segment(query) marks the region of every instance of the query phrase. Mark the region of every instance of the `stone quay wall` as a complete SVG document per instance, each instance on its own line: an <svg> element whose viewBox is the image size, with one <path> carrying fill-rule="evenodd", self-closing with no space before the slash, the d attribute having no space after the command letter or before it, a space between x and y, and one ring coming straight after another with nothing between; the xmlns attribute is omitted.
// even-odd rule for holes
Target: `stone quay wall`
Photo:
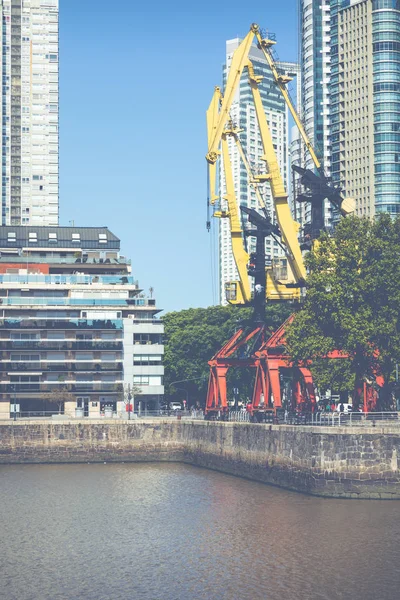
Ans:
<svg viewBox="0 0 400 600"><path fill-rule="evenodd" d="M327 497L400 499L400 429L392 428L364 427L358 429L292 426L260 424L165 420L141 421L96 421L56 420L51 421L11 422L0 424L0 464L107 462L177 461L208 468L301 492Z"/></svg>

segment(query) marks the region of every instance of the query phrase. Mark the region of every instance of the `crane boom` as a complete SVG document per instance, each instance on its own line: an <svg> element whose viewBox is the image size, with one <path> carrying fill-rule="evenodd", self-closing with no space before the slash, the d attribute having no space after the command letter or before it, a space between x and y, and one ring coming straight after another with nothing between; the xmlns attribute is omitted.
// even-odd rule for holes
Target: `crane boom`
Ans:
<svg viewBox="0 0 400 600"><path fill-rule="evenodd" d="M267 39L263 39L261 33L259 26L256 24L251 24L251 30L257 39L258 45L266 59L270 68L275 81L281 92L284 99L300 133L314 163L318 171L323 178L326 178L320 161L315 152L312 144L304 128L300 118L292 102L286 86L292 79L291 77L279 73L270 49L276 42L273 40Z"/></svg>
<svg viewBox="0 0 400 600"><path fill-rule="evenodd" d="M264 154L262 158L266 163L268 167L269 178L276 216L282 235L283 240L288 251L287 256L296 281L299 283L303 283L306 277L306 273L301 251L298 240L299 224L293 220L288 202L288 195L286 191L273 145L273 141L267 121L258 85L262 79L262 77L255 76L254 69L250 60L248 62L249 81L253 97L255 109L263 146Z"/></svg>

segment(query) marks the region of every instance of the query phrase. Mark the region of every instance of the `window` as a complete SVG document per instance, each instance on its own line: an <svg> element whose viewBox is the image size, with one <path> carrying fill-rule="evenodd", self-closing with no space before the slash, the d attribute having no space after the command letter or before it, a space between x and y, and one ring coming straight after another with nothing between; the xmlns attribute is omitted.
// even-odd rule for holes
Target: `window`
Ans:
<svg viewBox="0 0 400 600"><path fill-rule="evenodd" d="M80 233L72 233L72 242L76 242L80 243L81 239L80 241Z"/></svg>
<svg viewBox="0 0 400 600"><path fill-rule="evenodd" d="M99 233L99 243L107 243L107 236L108 235L104 234Z"/></svg>
<svg viewBox="0 0 400 600"><path fill-rule="evenodd" d="M33 232L30 232L29 235L29 242L34 243L38 242L37 241L37 233Z"/></svg>
<svg viewBox="0 0 400 600"><path fill-rule="evenodd" d="M133 335L133 340L134 344L163 344L163 336L162 334L154 333L156 334L150 333L139 333Z"/></svg>
<svg viewBox="0 0 400 600"><path fill-rule="evenodd" d="M10 357L11 361L16 361L20 362L21 361L25 362L36 361L40 361L40 355L38 354L14 354L12 353Z"/></svg>
<svg viewBox="0 0 400 600"><path fill-rule="evenodd" d="M142 375L138 375L133 377L133 382L134 384L145 385L149 385L149 376Z"/></svg>
<svg viewBox="0 0 400 600"><path fill-rule="evenodd" d="M8 232L7 239L8 242L11 243L16 242L16 233L14 232Z"/></svg>
<svg viewBox="0 0 400 600"><path fill-rule="evenodd" d="M47 352L47 356L46 357L47 361L65 361L65 352Z"/></svg>
<svg viewBox="0 0 400 600"><path fill-rule="evenodd" d="M82 360L83 361L92 361L93 359L93 352L77 352L76 355L76 360L78 361Z"/></svg>
<svg viewBox="0 0 400 600"><path fill-rule="evenodd" d="M54 332L48 331L47 334L47 339L50 340L61 340L65 339L65 332L63 331L52 331Z"/></svg>
<svg viewBox="0 0 400 600"><path fill-rule="evenodd" d="M162 355L134 355L133 358L133 362L134 366L161 366L162 364Z"/></svg>
<svg viewBox="0 0 400 600"><path fill-rule="evenodd" d="M53 243L57 243L57 234L55 233L49 233L49 242Z"/></svg>

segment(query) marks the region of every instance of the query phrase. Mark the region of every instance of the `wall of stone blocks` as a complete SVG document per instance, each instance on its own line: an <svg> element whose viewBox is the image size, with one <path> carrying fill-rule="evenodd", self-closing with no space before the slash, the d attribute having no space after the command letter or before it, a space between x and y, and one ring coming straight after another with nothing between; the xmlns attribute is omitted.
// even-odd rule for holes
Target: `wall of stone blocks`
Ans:
<svg viewBox="0 0 400 600"><path fill-rule="evenodd" d="M19 421L0 424L0 464L31 463L180 461L315 495L351 498L383 498L400 499L400 475L398 458L400 454L400 429L392 428L323 428L241 423L227 423L162 419L155 421L92 421L61 420L24 422Z"/></svg>

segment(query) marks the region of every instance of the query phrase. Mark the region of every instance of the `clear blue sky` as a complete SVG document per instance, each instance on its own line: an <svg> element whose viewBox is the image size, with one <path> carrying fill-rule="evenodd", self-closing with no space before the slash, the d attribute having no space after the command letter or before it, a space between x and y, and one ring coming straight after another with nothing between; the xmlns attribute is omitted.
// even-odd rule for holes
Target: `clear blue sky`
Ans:
<svg viewBox="0 0 400 600"><path fill-rule="evenodd" d="M60 225L67 225L71 219L79 226L107 226L122 239L122 252L132 258L132 270L145 292L153 286L158 305L167 311L213 304L210 245L210 235L206 231L206 140L205 113L215 85L220 84L226 39L245 35L253 21L277 34L277 51L281 60L297 60L298 0L281 0L277 2L233 0L161 1L120 0L115 4L105 0L60 0Z"/></svg>

